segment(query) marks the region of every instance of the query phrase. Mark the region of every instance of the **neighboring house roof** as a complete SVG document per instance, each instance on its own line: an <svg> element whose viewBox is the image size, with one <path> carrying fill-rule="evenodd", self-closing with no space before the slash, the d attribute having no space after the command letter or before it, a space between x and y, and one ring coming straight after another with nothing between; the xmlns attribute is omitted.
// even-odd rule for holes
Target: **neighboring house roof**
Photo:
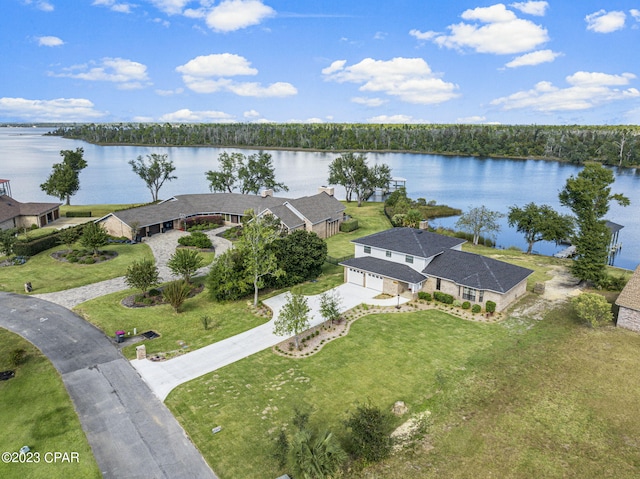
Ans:
<svg viewBox="0 0 640 479"><path fill-rule="evenodd" d="M305 217L309 221L313 224L339 219L346 207L335 198L324 192L315 195L302 197L297 199L289 200L286 204L291 206Z"/></svg>
<svg viewBox="0 0 640 479"><path fill-rule="evenodd" d="M114 216L129 226L135 223L142 227L179 219L183 215L187 217L204 214L220 214L243 215L246 210L252 209L258 214L266 210L273 212L278 217L289 227L299 226L301 221L294 219L295 213L289 209L285 210L281 208L287 203L299 202L300 212L315 219L321 216L328 218L336 215L336 211L342 211L346 208L336 199L323 192L312 196L296 199L267 196L238 194L239 193L217 193L177 195L159 203L115 212L103 217ZM282 218L276 212L283 214ZM307 218L315 224L314 220Z"/></svg>
<svg viewBox="0 0 640 479"><path fill-rule="evenodd" d="M341 262L340 265L358 269L368 272L391 278L392 279L415 284L423 282L427 279L424 275L406 265L368 256L366 257L353 258Z"/></svg>
<svg viewBox="0 0 640 479"><path fill-rule="evenodd" d="M48 213L57 208L62 204L60 203L36 203L32 202L28 203L22 203L6 195L0 195L0 223L19 216L36 216Z"/></svg>
<svg viewBox="0 0 640 479"><path fill-rule="evenodd" d="M268 211L279 219L285 226L291 230L305 225L304 219L299 216L293 211L285 205L279 205L268 209Z"/></svg>
<svg viewBox="0 0 640 479"><path fill-rule="evenodd" d="M422 272L428 276L438 277L450 280L460 285L480 290L487 290L502 293L506 293L533 273L532 270L472 253L454 250L447 250L433 259Z"/></svg>
<svg viewBox="0 0 640 479"><path fill-rule="evenodd" d="M413 228L392 228L387 230L354 240L353 243L359 244L419 257L428 258L460 245L466 242L466 240L451 237Z"/></svg>
<svg viewBox="0 0 640 479"><path fill-rule="evenodd" d="M616 300L615 304L619 306L638 311L640 311L640 265L639 265Z"/></svg>

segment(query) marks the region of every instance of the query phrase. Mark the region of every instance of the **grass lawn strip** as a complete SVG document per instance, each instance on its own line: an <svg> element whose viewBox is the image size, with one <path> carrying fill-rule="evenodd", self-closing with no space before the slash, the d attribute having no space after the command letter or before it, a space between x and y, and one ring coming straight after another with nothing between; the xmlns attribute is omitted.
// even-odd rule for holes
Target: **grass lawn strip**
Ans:
<svg viewBox="0 0 640 479"><path fill-rule="evenodd" d="M0 328L0 370L15 369L15 378L5 381L0 381L0 410L2 410L2 434L0 434L0 451L17 452L23 446L28 445L32 451L40 453L40 462L28 464L0 462L0 476L4 479L39 479L100 478L101 475L70 398L58 373L47 359L30 343L19 336ZM44 453L55 452L78 452L79 463L46 463ZM25 349L27 353L24 363L16 367L11 366L10 355L14 349Z"/></svg>

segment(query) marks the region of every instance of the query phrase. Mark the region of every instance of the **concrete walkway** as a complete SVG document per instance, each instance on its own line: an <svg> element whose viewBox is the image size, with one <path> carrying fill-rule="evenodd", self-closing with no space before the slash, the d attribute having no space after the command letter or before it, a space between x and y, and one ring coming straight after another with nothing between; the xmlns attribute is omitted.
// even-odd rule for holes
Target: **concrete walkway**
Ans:
<svg viewBox="0 0 640 479"><path fill-rule="evenodd" d="M273 310L273 318L265 324L213 344L166 361L156 362L148 360L131 360L132 364L159 399L163 401L174 388L186 382L218 369L280 343L285 337L273 335L274 323L286 301L286 293L262 301ZM381 300L372 299L380 293L352 284L343 284L333 290L341 297L342 306L341 310L345 311L363 303L374 305L394 306L399 302L397 298ZM308 303L312 311L310 323L310 328L324 322L319 312L320 295L308 296ZM400 297L400 303L406 303L408 299Z"/></svg>
<svg viewBox="0 0 640 479"><path fill-rule="evenodd" d="M71 309L83 302L112 293L129 289L124 277L118 277L112 279L62 291L36 294L30 296L46 300L65 307ZM166 265L178 245L178 239L189 233L173 230L166 233L153 236L145 239L144 243L150 247L154 256L162 281L169 281L177 279ZM216 255L221 254L231 247L231 242L216 235L230 227L224 227L205 232L212 241ZM210 264L198 270L195 276L204 275L209 271Z"/></svg>
<svg viewBox="0 0 640 479"><path fill-rule="evenodd" d="M108 478L165 478L170 479L217 478L172 414L154 394L107 337L101 331L63 307L29 296L0 292L0 326L20 335L32 343L45 354L59 372L72 400L103 477Z"/></svg>

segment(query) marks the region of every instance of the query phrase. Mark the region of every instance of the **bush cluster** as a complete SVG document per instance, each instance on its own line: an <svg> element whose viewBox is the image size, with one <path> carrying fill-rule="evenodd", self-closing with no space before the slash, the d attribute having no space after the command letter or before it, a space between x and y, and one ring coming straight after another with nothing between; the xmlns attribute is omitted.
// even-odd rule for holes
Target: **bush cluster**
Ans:
<svg viewBox="0 0 640 479"><path fill-rule="evenodd" d="M219 215L209 215L205 216L201 216L190 218L185 220L185 226L188 231L196 231L216 228L224 224L224 220L223 216Z"/></svg>
<svg viewBox="0 0 640 479"><path fill-rule="evenodd" d="M352 219L341 223L340 227L340 231L346 233L354 231L358 229L359 227L358 220Z"/></svg>
<svg viewBox="0 0 640 479"><path fill-rule="evenodd" d="M476 314L481 312L481 306L478 304L474 304L471 309L472 313Z"/></svg>
<svg viewBox="0 0 640 479"><path fill-rule="evenodd" d="M419 292L418 293L418 299L427 301L431 301L432 299L432 297L430 293L422 291L421 291Z"/></svg>
<svg viewBox="0 0 640 479"><path fill-rule="evenodd" d="M445 304L453 304L454 300L453 296L449 294L443 293L439 291L435 291L433 295L434 299Z"/></svg>
<svg viewBox="0 0 640 479"><path fill-rule="evenodd" d="M91 217L92 215L91 211L67 211L65 215L67 218L78 217Z"/></svg>
<svg viewBox="0 0 640 479"><path fill-rule="evenodd" d="M471 308L471 305L469 301L464 301L466 302L463 302L461 307L466 310Z"/></svg>
<svg viewBox="0 0 640 479"><path fill-rule="evenodd" d="M487 301L485 304L485 310L489 313L494 313L496 309L496 303L492 301Z"/></svg>
<svg viewBox="0 0 640 479"><path fill-rule="evenodd" d="M206 234L199 231L194 231L188 236L183 236L178 239L178 243L183 246L189 246L198 248L203 249L209 249L213 247L212 243L210 239Z"/></svg>

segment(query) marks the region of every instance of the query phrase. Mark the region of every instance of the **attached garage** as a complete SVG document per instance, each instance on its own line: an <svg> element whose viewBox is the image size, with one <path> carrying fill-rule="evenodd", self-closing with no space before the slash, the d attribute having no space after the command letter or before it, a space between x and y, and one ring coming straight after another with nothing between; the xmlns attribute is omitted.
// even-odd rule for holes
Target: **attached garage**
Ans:
<svg viewBox="0 0 640 479"><path fill-rule="evenodd" d="M381 292L383 291L383 278L382 276L370 273L367 273L366 276L366 285L365 283L366 288Z"/></svg>
<svg viewBox="0 0 640 479"><path fill-rule="evenodd" d="M347 282L361 286L365 285L364 284L364 272L349 268L347 271Z"/></svg>

